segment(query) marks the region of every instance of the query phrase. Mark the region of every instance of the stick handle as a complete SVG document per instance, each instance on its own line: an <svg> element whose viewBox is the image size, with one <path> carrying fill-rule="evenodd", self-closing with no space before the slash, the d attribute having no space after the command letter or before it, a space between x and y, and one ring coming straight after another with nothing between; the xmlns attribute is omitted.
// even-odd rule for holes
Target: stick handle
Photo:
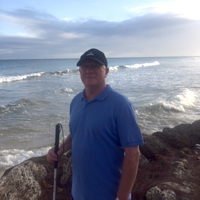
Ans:
<svg viewBox="0 0 200 200"><path fill-rule="evenodd" d="M58 124L56 125L55 136L55 151L54 151L55 153L56 155L59 149L59 140L60 128L60 124ZM54 161L54 168L57 168L57 162L58 164L57 160L55 163Z"/></svg>
<svg viewBox="0 0 200 200"><path fill-rule="evenodd" d="M58 124L56 125L55 134L55 154L57 154L59 147L59 140L60 128L60 124ZM54 181L53 196L53 200L56 200L56 190L57 186L56 188L57 173L57 167L58 161L55 161L54 164Z"/></svg>

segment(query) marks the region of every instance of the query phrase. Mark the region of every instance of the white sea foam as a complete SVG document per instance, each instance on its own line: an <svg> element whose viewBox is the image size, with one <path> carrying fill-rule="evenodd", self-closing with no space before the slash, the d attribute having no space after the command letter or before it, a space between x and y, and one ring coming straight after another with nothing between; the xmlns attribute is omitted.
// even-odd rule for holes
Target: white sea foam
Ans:
<svg viewBox="0 0 200 200"><path fill-rule="evenodd" d="M157 61L150 63L135 64L131 65L124 65L114 66L110 66L109 69L111 71L117 71L119 67L120 68L126 68L135 69L144 67L148 67L160 65L161 64Z"/></svg>
<svg viewBox="0 0 200 200"><path fill-rule="evenodd" d="M74 91L70 88L65 88L64 91L68 93L70 93Z"/></svg>
<svg viewBox="0 0 200 200"><path fill-rule="evenodd" d="M29 78L38 77L39 77L45 74L51 74L56 76L61 75L65 75L71 73L80 71L77 69L67 69L63 71L51 72L42 72L29 74L13 76L0 76L0 83L9 82L19 81L24 80ZM136 64L130 65L114 66L110 66L109 69L111 71L117 71L119 67L122 68L135 68L135 69L144 67L148 67L160 65L161 64L157 61L149 63Z"/></svg>
<svg viewBox="0 0 200 200"><path fill-rule="evenodd" d="M19 109L20 108L31 105L34 105L34 102L28 99L21 99L21 100L11 103L5 106L6 105L1 105L0 108L0 112L1 114L6 113L10 113L15 111Z"/></svg>
<svg viewBox="0 0 200 200"><path fill-rule="evenodd" d="M73 89L69 88L64 88L62 89L58 90L60 91L56 91L57 94L57 92L60 93L58 92L65 93L73 93Z"/></svg>
<svg viewBox="0 0 200 200"><path fill-rule="evenodd" d="M117 71L119 66L110 66L109 69L111 71Z"/></svg>
<svg viewBox="0 0 200 200"><path fill-rule="evenodd" d="M46 155L50 147L45 147L43 148L30 150L26 150L14 149L4 150L0 151L0 168L7 169L13 166L17 165L26 160L32 157L36 157Z"/></svg>
<svg viewBox="0 0 200 200"><path fill-rule="evenodd" d="M3 77L0 78L0 83L7 82L19 81L34 77L38 77L44 74L44 72L39 72L41 73L35 73L24 75L13 76Z"/></svg>
<svg viewBox="0 0 200 200"><path fill-rule="evenodd" d="M130 65L125 65L122 67L129 68L134 68L135 69L145 67L157 66L161 64L157 61L154 62L150 63L147 63L138 64Z"/></svg>
<svg viewBox="0 0 200 200"><path fill-rule="evenodd" d="M165 108L170 109L168 110L173 110L183 112L185 112L187 108L190 108L195 106L195 103L197 96L194 92L186 88L187 89L184 89L182 93L175 96L175 97L173 101L160 101L160 102L164 107Z"/></svg>

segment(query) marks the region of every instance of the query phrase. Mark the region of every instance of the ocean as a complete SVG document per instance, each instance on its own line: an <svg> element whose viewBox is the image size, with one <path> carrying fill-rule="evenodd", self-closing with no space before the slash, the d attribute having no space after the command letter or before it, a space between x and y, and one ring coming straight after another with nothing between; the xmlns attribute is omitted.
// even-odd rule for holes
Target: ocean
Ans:
<svg viewBox="0 0 200 200"><path fill-rule="evenodd" d="M4 170L10 167L18 164L31 157L45 155L50 147L54 145L55 137L55 125L60 122L63 125L65 137L68 135L69 109L72 98L84 88L80 78L79 72L76 66L78 59L56 59L30 60L0 60L0 169ZM172 57L154 58L112 58L108 59L108 64L110 71L106 81L111 87L127 96L134 106L138 123L142 132L149 135L166 127L173 127L182 123L191 123L200 118L200 57Z"/></svg>

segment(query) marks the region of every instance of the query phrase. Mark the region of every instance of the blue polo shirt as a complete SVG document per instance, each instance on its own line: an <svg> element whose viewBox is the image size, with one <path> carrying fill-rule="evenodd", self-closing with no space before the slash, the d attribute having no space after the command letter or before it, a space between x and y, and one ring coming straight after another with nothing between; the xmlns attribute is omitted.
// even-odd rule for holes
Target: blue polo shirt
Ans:
<svg viewBox="0 0 200 200"><path fill-rule="evenodd" d="M115 198L119 185L124 154L123 147L129 147L143 144L141 133L136 121L134 110L129 100L123 95L115 91L108 85L105 90L95 98L88 102L85 96L85 90L77 95L72 101L70 108L70 120L69 125L72 138L72 159L73 171L72 194L74 200L110 200Z"/></svg>

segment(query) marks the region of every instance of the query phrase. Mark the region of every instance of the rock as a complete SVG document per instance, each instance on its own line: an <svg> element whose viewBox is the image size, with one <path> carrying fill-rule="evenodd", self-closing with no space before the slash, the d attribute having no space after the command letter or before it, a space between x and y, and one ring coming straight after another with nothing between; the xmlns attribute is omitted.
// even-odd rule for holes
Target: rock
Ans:
<svg viewBox="0 0 200 200"><path fill-rule="evenodd" d="M149 200L160 200L161 198L161 191L162 193L161 189L156 186L157 187L154 187L147 191L146 195L146 199Z"/></svg>
<svg viewBox="0 0 200 200"><path fill-rule="evenodd" d="M196 154L196 152L190 149L185 147L186 148L181 149L181 150L176 152L175 155L176 157L180 158L184 158L189 155L193 155L195 152Z"/></svg>
<svg viewBox="0 0 200 200"><path fill-rule="evenodd" d="M150 135L143 135L144 143L144 144L140 146L140 150L143 155L148 159L152 160L156 160L157 159L157 155L166 155L170 153L167 147L161 139L160 141L157 137Z"/></svg>
<svg viewBox="0 0 200 200"><path fill-rule="evenodd" d="M158 132L151 134L154 136L155 136L163 141L168 145L171 147L178 149L184 148L185 147L189 147L191 145L188 141L183 139L183 138L178 135L174 134L173 135L171 130L171 133L168 129L168 132Z"/></svg>
<svg viewBox="0 0 200 200"><path fill-rule="evenodd" d="M192 183L183 182L183 184L181 184L173 182L164 182L162 185L162 187L166 188L170 188L175 191L178 191L182 193L188 194L192 194L194 190L195 185L190 184Z"/></svg>
<svg viewBox="0 0 200 200"><path fill-rule="evenodd" d="M176 195L174 191L170 190L163 190L163 191L158 187L156 186L147 191L146 196L146 200L176 200Z"/></svg>
<svg viewBox="0 0 200 200"><path fill-rule="evenodd" d="M179 152L176 152L175 156L179 158L185 158L186 154L186 153L182 151L177 151Z"/></svg>
<svg viewBox="0 0 200 200"><path fill-rule="evenodd" d="M197 156L196 159L199 160L200 160L200 156Z"/></svg>
<svg viewBox="0 0 200 200"><path fill-rule="evenodd" d="M186 161L188 160L185 161L187 162L179 161L172 162L173 168L172 174L179 179L183 179L187 177L192 177L192 170L188 168L190 167L188 165L190 164Z"/></svg>
<svg viewBox="0 0 200 200"><path fill-rule="evenodd" d="M167 141L168 145L169 145L174 148L179 149L186 147L188 147L192 144L188 142L187 143L187 139L186 141L179 137L180 136L174 136L176 137L171 136Z"/></svg>
<svg viewBox="0 0 200 200"><path fill-rule="evenodd" d="M157 186L156 186L148 190L146 194L146 200L180 200L178 199L184 200L182 199L187 200L198 199L198 196L197 198L193 198L192 195L194 191L195 186L196 188L195 184L184 182L181 184L173 182L165 182Z"/></svg>
<svg viewBox="0 0 200 200"><path fill-rule="evenodd" d="M135 185L132 191L132 195L133 199L138 200L152 199L154 200L159 199L163 199L192 200L200 200L200 178L199 174L200 168L200 150L196 144L200 144L200 120L199 120L191 124L182 124L177 126L173 128L167 128L163 129L163 132L157 132L150 135L144 135L144 145L140 146L141 153L148 159L149 163L144 165L140 165L138 171L138 175L136 179Z"/></svg>
<svg viewBox="0 0 200 200"><path fill-rule="evenodd" d="M161 199L164 200L176 200L176 195L174 191L170 190L165 190L163 191L162 191L161 195Z"/></svg>
<svg viewBox="0 0 200 200"><path fill-rule="evenodd" d="M0 199L2 200L6 199L11 200L24 200L22 199L36 200L40 197L42 190L41 192L41 187L39 183L47 174L47 172L44 166L35 163L31 161L26 161L21 164L13 168L7 175L2 177L0 180Z"/></svg>
<svg viewBox="0 0 200 200"><path fill-rule="evenodd" d="M141 153L137 177L132 192L132 198L135 200L176 200L200 200L200 178L199 174L200 170L200 150L196 144L200 144L200 120L199 120L191 124L182 124L172 128L167 128L163 129L163 132L157 132L150 135L144 135L144 145L139 146ZM46 156L41 157L32 158L24 162L17 166L8 169L0 179L0 200L47 200L52 199L53 193L53 181L54 169L53 165L48 164L46 160ZM56 198L58 200L71 200L72 171L71 160L71 152L68 152L66 155L61 157L59 161L57 173L57 184L59 193L57 193Z"/></svg>
<svg viewBox="0 0 200 200"><path fill-rule="evenodd" d="M63 192L57 192L56 196L56 200L72 200L71 195L72 178L72 174L71 155L71 151L69 151L61 157L58 163L57 176L57 187ZM48 173L46 177L43 180L52 185L53 185L54 175L54 169L53 165L49 165L46 160L46 166ZM52 199L53 193L53 188L51 189L46 188L42 187L42 193L39 199L37 200L47 200Z"/></svg>
<svg viewBox="0 0 200 200"><path fill-rule="evenodd" d="M200 144L197 144L194 146L198 149L200 149Z"/></svg>
<svg viewBox="0 0 200 200"><path fill-rule="evenodd" d="M143 155L141 154L140 153L139 166L143 166L149 163L148 159Z"/></svg>
<svg viewBox="0 0 200 200"><path fill-rule="evenodd" d="M60 182L63 186L64 185L69 181L70 182L72 182L72 171L71 156L71 151L69 151L66 155L66 157L64 157L63 164L64 162L63 167L63 173L61 177Z"/></svg>
<svg viewBox="0 0 200 200"><path fill-rule="evenodd" d="M189 155L193 155L194 153L194 151L188 148L184 148L181 150L185 153Z"/></svg>
<svg viewBox="0 0 200 200"><path fill-rule="evenodd" d="M153 133L153 135L164 141L169 145L174 148L180 149L186 147L190 147L188 148L194 147L196 143L200 143L200 120L198 120L191 124L182 124L175 127L171 129L169 128L165 128L164 127L163 132L159 132Z"/></svg>
<svg viewBox="0 0 200 200"><path fill-rule="evenodd" d="M53 195L53 180L54 170L53 163L51 166L46 160L46 156L32 158L20 164L5 171L4 175L0 179L0 200L47 200L52 199ZM71 200L71 188L72 178L71 155L71 151L64 156L59 160L57 172L58 173L57 180L57 186L58 186L56 198L58 200L62 200L66 199ZM62 168L64 164L64 169Z"/></svg>

